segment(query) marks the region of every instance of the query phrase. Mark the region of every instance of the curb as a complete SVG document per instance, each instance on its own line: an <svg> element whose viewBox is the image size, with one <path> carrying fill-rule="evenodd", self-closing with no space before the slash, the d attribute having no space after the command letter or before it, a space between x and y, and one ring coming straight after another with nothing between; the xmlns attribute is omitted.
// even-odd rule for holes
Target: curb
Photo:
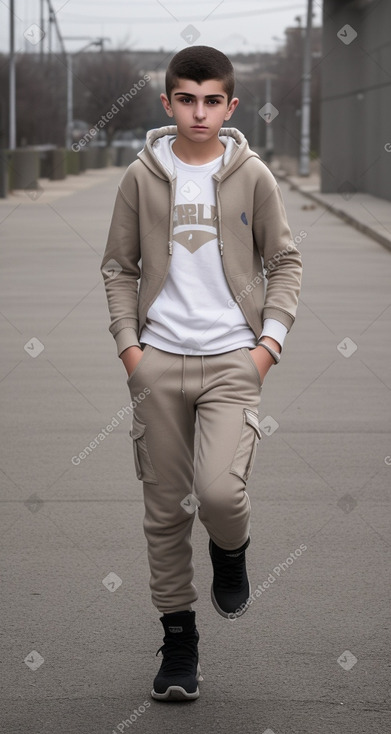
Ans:
<svg viewBox="0 0 391 734"><path fill-rule="evenodd" d="M391 239L384 236L371 227L361 222L347 213L343 210L339 209L334 205L324 201L321 196L315 193L304 191L299 185L292 181L289 175L279 171L273 171L273 175L277 178L286 181L295 190L299 192L306 197L321 205L333 214L338 217L357 230L366 235L391 251Z"/></svg>

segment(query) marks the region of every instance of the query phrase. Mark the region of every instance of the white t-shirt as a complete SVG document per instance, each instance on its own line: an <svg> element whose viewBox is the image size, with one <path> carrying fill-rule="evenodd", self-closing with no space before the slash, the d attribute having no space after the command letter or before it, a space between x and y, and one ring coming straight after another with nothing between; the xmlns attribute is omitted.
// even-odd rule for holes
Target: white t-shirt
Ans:
<svg viewBox="0 0 391 734"><path fill-rule="evenodd" d="M177 181L174 210L173 249L169 271L162 290L148 311L146 323L140 336L140 341L173 353L193 355L217 354L243 347L255 348L256 339L239 306L233 299L225 277L218 242L215 182L212 176L229 160L236 145L234 139L223 135L220 139L226 147L224 154L204 165L189 165L177 157L171 149L176 136L165 136L154 143L153 150L161 162L171 174L176 170ZM268 318L264 322L262 336L272 336L282 347L287 331L286 327L277 320Z"/></svg>
<svg viewBox="0 0 391 734"><path fill-rule="evenodd" d="M224 274L218 243L215 185L212 175L220 169L224 155L202 165L188 165L175 155L171 147L176 137L171 137L169 150L177 176L174 212L173 247L169 271L162 290L148 311L146 323L140 337L140 341L170 352L192 355L215 354L233 350L242 347L255 347L256 339L237 303L234 302ZM166 150L158 156L169 168Z"/></svg>

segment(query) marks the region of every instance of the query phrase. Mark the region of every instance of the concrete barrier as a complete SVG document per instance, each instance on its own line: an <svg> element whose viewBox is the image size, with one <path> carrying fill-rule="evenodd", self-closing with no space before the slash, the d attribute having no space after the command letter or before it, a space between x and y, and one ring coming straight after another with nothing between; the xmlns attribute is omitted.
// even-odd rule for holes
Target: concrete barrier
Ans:
<svg viewBox="0 0 391 734"><path fill-rule="evenodd" d="M40 155L39 151L33 150L16 149L9 152L8 181L9 190L18 189L38 189L38 181L40 173Z"/></svg>
<svg viewBox="0 0 391 734"><path fill-rule="evenodd" d="M80 171L83 172L89 169L94 167L93 162L94 155L92 149L85 148L87 149L83 149L79 151L80 161Z"/></svg>
<svg viewBox="0 0 391 734"><path fill-rule="evenodd" d="M115 165L114 161L116 153L115 148L99 146L90 146L85 152L89 154L90 159L90 163L89 167L94 168L104 168L108 166Z"/></svg>
<svg viewBox="0 0 391 734"><path fill-rule="evenodd" d="M114 161L114 165L122 167L130 165L134 161L136 160L137 156L137 152L135 149L128 146L120 146L114 149L116 153Z"/></svg>
<svg viewBox="0 0 391 734"><path fill-rule="evenodd" d="M66 150L66 175L80 175L80 153L72 150Z"/></svg>
<svg viewBox="0 0 391 734"><path fill-rule="evenodd" d="M8 177L9 155L9 151L3 148L0 152L0 198L6 198L8 194Z"/></svg>
<svg viewBox="0 0 391 734"><path fill-rule="evenodd" d="M51 180L63 180L66 176L67 171L66 168L66 152L64 148L57 148L45 151L41 153L41 164L40 177L44 178L48 178Z"/></svg>
<svg viewBox="0 0 391 734"><path fill-rule="evenodd" d="M109 165L108 160L109 162L109 152L107 148L99 147L95 150L97 150L97 163L96 167L99 168L103 168L108 166Z"/></svg>

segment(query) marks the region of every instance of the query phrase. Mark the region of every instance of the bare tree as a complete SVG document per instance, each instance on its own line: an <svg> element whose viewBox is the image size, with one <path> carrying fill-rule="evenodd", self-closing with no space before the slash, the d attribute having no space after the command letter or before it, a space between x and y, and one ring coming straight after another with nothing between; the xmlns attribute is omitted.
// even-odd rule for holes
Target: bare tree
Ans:
<svg viewBox="0 0 391 734"><path fill-rule="evenodd" d="M64 60L53 55L50 61L47 56L41 63L38 54L18 54L16 61L16 108L17 130L17 145L32 145L44 143L50 143L58 145L64 145L65 135L66 109L66 76ZM5 128L8 131L8 63L5 56L0 61L0 92L2 103Z"/></svg>
<svg viewBox="0 0 391 734"><path fill-rule="evenodd" d="M107 137L107 144L109 146L115 132L119 130L133 130L139 127L147 128L149 114L153 106L153 97L149 85L150 78L147 72L136 67L126 51L89 53L81 54L77 59L74 84L75 94L74 116L85 120L100 129L104 129Z"/></svg>

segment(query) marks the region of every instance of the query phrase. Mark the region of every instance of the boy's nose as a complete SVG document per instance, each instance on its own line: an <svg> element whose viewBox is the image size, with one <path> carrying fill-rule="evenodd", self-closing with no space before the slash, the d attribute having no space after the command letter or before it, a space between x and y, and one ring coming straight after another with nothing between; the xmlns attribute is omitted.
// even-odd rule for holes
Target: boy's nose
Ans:
<svg viewBox="0 0 391 734"><path fill-rule="evenodd" d="M200 119L204 119L205 115L205 112L203 104L200 101L200 103L196 105L195 112L195 117L200 120Z"/></svg>

